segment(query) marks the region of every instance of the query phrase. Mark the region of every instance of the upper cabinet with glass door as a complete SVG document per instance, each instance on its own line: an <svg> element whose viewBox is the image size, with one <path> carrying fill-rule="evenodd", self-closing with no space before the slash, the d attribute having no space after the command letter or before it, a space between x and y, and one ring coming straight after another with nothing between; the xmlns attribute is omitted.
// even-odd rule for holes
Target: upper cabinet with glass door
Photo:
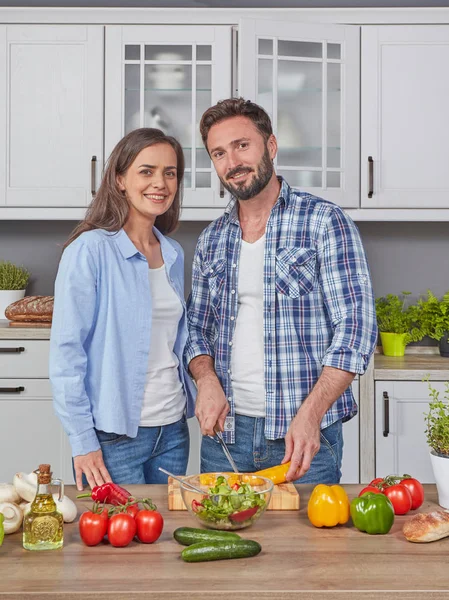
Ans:
<svg viewBox="0 0 449 600"><path fill-rule="evenodd" d="M277 173L283 176L291 186L327 199L345 207L359 207L359 26L322 25L242 19L239 26L239 95L255 101L266 109L271 118L278 145L276 164Z"/></svg>
<svg viewBox="0 0 449 600"><path fill-rule="evenodd" d="M231 96L231 62L232 32L229 26L107 26L106 30L105 131L105 152L107 157L122 136L139 127L155 127L176 138L183 147L186 164L184 187L184 207L219 207L225 204L225 199L207 152L202 143L199 131L199 122L204 111L219 100Z"/></svg>

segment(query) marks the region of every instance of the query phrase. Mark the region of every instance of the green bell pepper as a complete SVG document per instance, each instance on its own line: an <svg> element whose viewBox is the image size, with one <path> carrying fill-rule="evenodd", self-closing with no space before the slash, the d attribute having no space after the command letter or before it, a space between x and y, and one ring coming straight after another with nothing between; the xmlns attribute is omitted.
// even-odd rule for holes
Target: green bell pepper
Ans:
<svg viewBox="0 0 449 600"><path fill-rule="evenodd" d="M2 545L4 537L4 525L3 527L4 516L1 512L0 514L0 546Z"/></svg>
<svg viewBox="0 0 449 600"><path fill-rule="evenodd" d="M350 510L352 520L355 527L361 531L371 534L387 534L390 530L394 521L394 509L392 504L388 497L383 494L378 494L371 492L367 492L356 498L351 501Z"/></svg>

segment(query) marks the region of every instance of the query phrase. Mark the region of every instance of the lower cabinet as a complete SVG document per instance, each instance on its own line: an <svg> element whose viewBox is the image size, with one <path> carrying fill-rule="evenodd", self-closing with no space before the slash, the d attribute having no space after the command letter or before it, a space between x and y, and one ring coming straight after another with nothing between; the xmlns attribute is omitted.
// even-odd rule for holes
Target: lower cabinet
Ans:
<svg viewBox="0 0 449 600"><path fill-rule="evenodd" d="M377 381L375 386L376 392L375 417L376 427L376 477L384 476L390 474L409 474L425 483L434 483L429 451L425 434L426 426L424 413L428 411L429 397L427 383L416 381ZM444 382L430 382L434 388L441 392L446 388Z"/></svg>

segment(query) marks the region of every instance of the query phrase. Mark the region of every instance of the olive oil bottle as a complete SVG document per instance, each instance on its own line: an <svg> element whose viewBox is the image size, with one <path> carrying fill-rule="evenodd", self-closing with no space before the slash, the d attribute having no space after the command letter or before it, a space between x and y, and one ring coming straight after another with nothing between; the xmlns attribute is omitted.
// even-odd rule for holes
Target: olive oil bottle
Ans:
<svg viewBox="0 0 449 600"><path fill-rule="evenodd" d="M52 475L49 464L41 464L36 472L37 474L37 493L29 512L25 514L23 524L23 548L30 550L48 550L61 548L63 545L63 515L58 511L49 486L52 485L59 485L60 489L59 494L59 499L62 500L64 493L64 484L60 479L52 480Z"/></svg>

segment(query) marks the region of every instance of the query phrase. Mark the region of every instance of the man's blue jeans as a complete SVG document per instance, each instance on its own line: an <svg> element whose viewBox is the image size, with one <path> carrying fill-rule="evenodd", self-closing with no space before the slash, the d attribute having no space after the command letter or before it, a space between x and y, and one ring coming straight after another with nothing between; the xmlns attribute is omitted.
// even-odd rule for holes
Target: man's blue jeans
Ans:
<svg viewBox="0 0 449 600"><path fill-rule="evenodd" d="M285 439L267 440L264 434L265 418L258 418L239 415L235 415L236 439L236 444L228 444L229 449L240 472L253 472L280 464L285 454ZM341 419L321 431L321 444L320 449L312 461L310 469L302 478L295 481L295 483L301 483L316 484L320 483L331 484L338 484L341 476L341 466L343 446L342 425ZM228 471L232 470L218 441L205 435L202 440L201 451L201 472Z"/></svg>
<svg viewBox="0 0 449 600"><path fill-rule="evenodd" d="M160 466L176 475L185 475L189 456L189 431L185 416L179 421L166 426L154 427L139 427L137 436L133 438L123 435L96 430L97 435L102 451L105 464L113 481L119 484L156 484L167 483L167 475L158 470ZM84 476L83 483L87 485Z"/></svg>

